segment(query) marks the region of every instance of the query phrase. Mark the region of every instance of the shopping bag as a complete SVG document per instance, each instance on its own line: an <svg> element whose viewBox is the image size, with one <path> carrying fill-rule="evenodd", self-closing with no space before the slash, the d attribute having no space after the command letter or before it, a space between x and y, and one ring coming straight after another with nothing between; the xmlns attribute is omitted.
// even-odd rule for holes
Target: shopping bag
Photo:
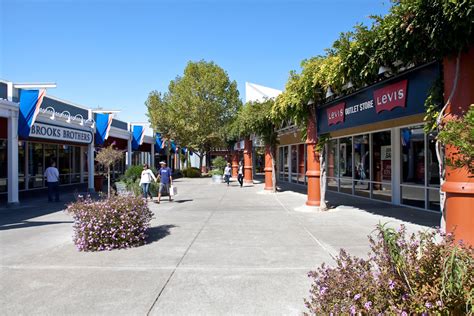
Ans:
<svg viewBox="0 0 474 316"><path fill-rule="evenodd" d="M170 188L170 196L174 196L177 195L177 188L175 186L171 185Z"/></svg>

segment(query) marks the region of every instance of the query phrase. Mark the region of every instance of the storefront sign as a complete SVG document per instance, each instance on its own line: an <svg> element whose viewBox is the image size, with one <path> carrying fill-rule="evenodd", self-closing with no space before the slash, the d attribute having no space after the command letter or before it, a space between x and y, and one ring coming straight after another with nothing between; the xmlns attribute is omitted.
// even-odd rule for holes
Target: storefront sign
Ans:
<svg viewBox="0 0 474 316"><path fill-rule="evenodd" d="M330 107L327 109L328 125L334 125L332 124L342 123L344 120L344 113L345 103L343 102Z"/></svg>
<svg viewBox="0 0 474 316"><path fill-rule="evenodd" d="M386 82L377 83L371 87L366 88L357 93L325 105L319 106L316 113L318 133L321 134L346 128L357 127L382 121L395 119L416 114L421 114L425 112L424 103L431 87L433 83L440 76L440 67L438 63L432 63Z"/></svg>
<svg viewBox="0 0 474 316"><path fill-rule="evenodd" d="M90 144L92 141L92 132L58 126L42 123L37 122L31 128L29 136L37 138L48 139L61 142L69 142L86 144Z"/></svg>
<svg viewBox="0 0 474 316"><path fill-rule="evenodd" d="M374 91L374 98L376 102L376 112L378 113L385 110L390 111L396 107L405 107L406 100L407 84L407 80L404 80Z"/></svg>

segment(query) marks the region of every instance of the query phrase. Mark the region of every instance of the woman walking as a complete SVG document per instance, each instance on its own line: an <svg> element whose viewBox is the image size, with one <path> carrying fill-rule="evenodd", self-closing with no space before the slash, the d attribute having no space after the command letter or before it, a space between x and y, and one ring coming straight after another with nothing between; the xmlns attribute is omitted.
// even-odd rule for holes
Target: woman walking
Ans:
<svg viewBox="0 0 474 316"><path fill-rule="evenodd" d="M231 164L229 163L227 163L227 167L226 165L224 172L225 181L227 184L227 186L229 186L231 174L232 172Z"/></svg>
<svg viewBox="0 0 474 316"><path fill-rule="evenodd" d="M244 179L243 172L243 166L242 161L239 162L238 171L238 175L237 179L240 185L241 188L243 185L243 177Z"/></svg>
<svg viewBox="0 0 474 316"><path fill-rule="evenodd" d="M152 200L152 196L149 191L150 183L153 181L157 181L156 177L155 176L151 170L149 169L148 164L144 164L142 173L141 174L140 185L142 188L143 194L143 198L148 199L148 194Z"/></svg>

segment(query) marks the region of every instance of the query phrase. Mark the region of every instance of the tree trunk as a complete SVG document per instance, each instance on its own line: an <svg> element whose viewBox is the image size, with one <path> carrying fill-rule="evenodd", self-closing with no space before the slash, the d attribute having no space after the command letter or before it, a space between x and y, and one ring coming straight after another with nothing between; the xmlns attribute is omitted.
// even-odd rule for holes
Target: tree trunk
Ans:
<svg viewBox="0 0 474 316"><path fill-rule="evenodd" d="M325 211L327 210L327 206L325 202L326 186L327 179L326 174L326 166L325 153L327 144L325 144L322 148L320 154L320 194L321 198L320 203L320 209L321 211Z"/></svg>
<svg viewBox="0 0 474 316"><path fill-rule="evenodd" d="M110 166L108 166L107 175L108 173L108 198L110 198L111 189L110 186Z"/></svg>
<svg viewBox="0 0 474 316"><path fill-rule="evenodd" d="M271 147L270 153L271 157L272 167L272 192L275 193L277 192L276 179L275 165L275 161L273 151L273 147Z"/></svg>

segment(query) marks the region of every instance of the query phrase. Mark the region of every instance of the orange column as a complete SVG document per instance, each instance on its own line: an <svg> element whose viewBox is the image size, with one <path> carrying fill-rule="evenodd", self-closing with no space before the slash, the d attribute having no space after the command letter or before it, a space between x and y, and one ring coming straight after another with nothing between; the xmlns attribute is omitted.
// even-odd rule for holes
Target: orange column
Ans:
<svg viewBox="0 0 474 316"><path fill-rule="evenodd" d="M244 182L247 183L253 183L253 175L252 168L253 170L252 163L252 141L248 138L247 137L244 141Z"/></svg>
<svg viewBox="0 0 474 316"><path fill-rule="evenodd" d="M441 189L446 193L445 215L447 232L454 232L456 240L462 240L467 243L474 246L474 177L469 172L467 168L457 169L446 166L446 181ZM469 108L470 104L474 104L474 45L466 52L461 54L459 74L456 91L451 100L451 104L447 108L446 113L452 115L463 116ZM448 98L452 91L454 79L456 71L456 56L443 59L444 81L444 92L445 98ZM452 157L456 155L456 148L451 146L446 146L445 152L447 157Z"/></svg>
<svg viewBox="0 0 474 316"><path fill-rule="evenodd" d="M319 154L316 150L317 139L316 124L316 120L314 108L309 112L307 132L307 138L306 142L307 146L307 170L306 175L308 179L307 188L307 198L306 205L311 206L320 206L320 169Z"/></svg>
<svg viewBox="0 0 474 316"><path fill-rule="evenodd" d="M238 163L239 159L238 155L238 151L233 151L232 156L232 176L233 178L237 178L238 174Z"/></svg>
<svg viewBox="0 0 474 316"><path fill-rule="evenodd" d="M272 173L272 165L271 150L270 146L266 145L265 148L265 169L264 167L265 175L265 185L264 190L273 190Z"/></svg>

